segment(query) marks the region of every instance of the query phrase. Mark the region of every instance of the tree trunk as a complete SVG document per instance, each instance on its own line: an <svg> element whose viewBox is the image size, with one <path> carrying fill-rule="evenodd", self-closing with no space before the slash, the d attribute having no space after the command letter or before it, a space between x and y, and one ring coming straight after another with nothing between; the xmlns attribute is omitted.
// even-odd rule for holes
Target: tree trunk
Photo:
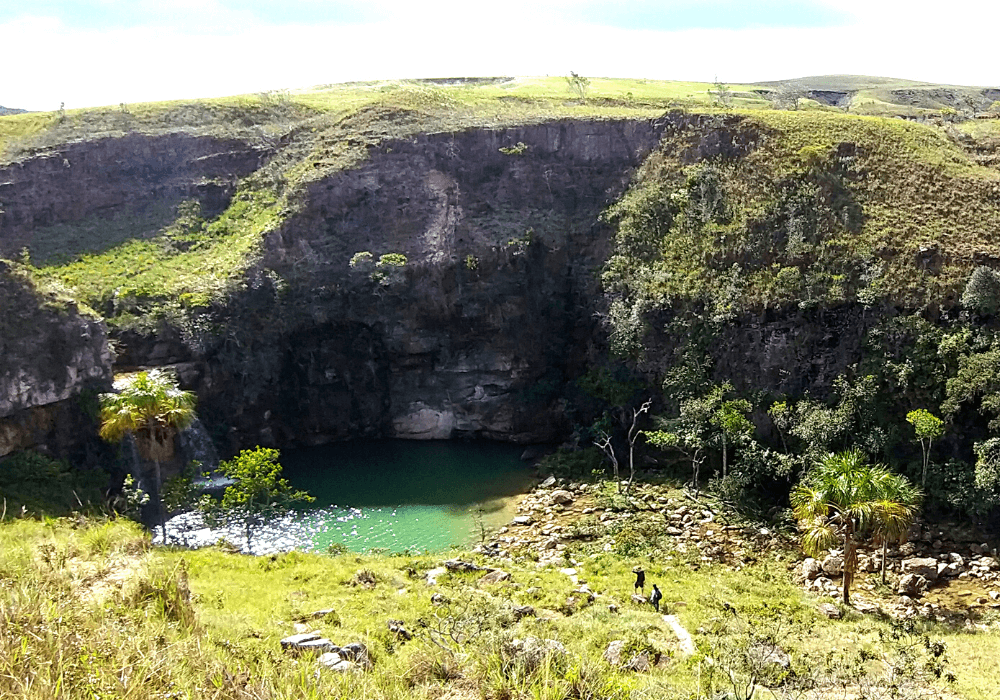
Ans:
<svg viewBox="0 0 1000 700"><path fill-rule="evenodd" d="M844 544L843 583L843 593L842 600L845 605L850 605L850 587L853 582L857 559L855 545L853 538L853 524L849 522L845 533Z"/></svg>
<svg viewBox="0 0 1000 700"><path fill-rule="evenodd" d="M723 479L725 479L727 475L727 443L725 429L722 432L722 458L723 472L722 470Z"/></svg>
<svg viewBox="0 0 1000 700"><path fill-rule="evenodd" d="M157 510L159 517L163 544L167 545L166 521L165 512L163 504L161 470L159 460L154 460L155 470L155 481L157 500Z"/></svg>
<svg viewBox="0 0 1000 700"><path fill-rule="evenodd" d="M922 488L926 489L926 482L929 460L929 454L931 445L931 441L928 440L925 447L924 442L922 439L921 443L923 450L923 459L922 482Z"/></svg>
<svg viewBox="0 0 1000 700"><path fill-rule="evenodd" d="M886 574L887 546L888 538L883 536L882 547L881 577L881 582L884 586L886 583Z"/></svg>

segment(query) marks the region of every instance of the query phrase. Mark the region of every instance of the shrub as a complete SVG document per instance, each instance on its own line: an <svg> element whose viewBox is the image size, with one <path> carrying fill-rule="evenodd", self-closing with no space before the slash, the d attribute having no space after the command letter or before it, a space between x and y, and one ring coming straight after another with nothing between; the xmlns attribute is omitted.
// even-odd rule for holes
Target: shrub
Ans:
<svg viewBox="0 0 1000 700"><path fill-rule="evenodd" d="M996 271L981 265L973 271L966 285L961 297L961 304L967 309L985 315L995 314L1000 304L1000 275Z"/></svg>

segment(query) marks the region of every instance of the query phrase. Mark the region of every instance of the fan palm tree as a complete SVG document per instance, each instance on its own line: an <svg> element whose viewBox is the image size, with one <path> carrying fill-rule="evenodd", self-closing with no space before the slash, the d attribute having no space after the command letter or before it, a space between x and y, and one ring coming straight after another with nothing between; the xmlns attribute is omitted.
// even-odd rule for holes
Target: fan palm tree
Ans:
<svg viewBox="0 0 1000 700"><path fill-rule="evenodd" d="M888 538L901 536L913 521L920 502L920 491L903 477L892 473L882 465L869 465L865 456L859 449L828 455L806 474L790 496L794 514L804 532L802 543L805 552L815 557L839 542L843 548L843 603L849 604L850 589L857 569L857 546L859 539L872 535Z"/></svg>
<svg viewBox="0 0 1000 700"><path fill-rule="evenodd" d="M152 370L122 377L115 382L116 393L100 394L101 414L100 437L110 442L119 442L127 435L132 435L141 457L155 464L155 488L159 499L162 485L160 463L171 458L174 451L174 436L192 423L196 416L195 411L196 398L194 393L179 389L174 375L162 370ZM157 506L164 544L166 540L165 515L160 498Z"/></svg>

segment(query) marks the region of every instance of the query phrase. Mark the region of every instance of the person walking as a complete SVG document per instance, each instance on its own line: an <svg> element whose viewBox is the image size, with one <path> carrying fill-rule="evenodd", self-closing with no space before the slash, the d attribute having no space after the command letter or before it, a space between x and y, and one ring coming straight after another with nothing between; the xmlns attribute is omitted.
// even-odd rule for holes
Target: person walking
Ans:
<svg viewBox="0 0 1000 700"><path fill-rule="evenodd" d="M644 595L645 573L641 566L637 566L632 570L636 575L636 580L634 585L634 589L637 589L641 595Z"/></svg>
<svg viewBox="0 0 1000 700"><path fill-rule="evenodd" d="M658 613L659 611L659 603L662 598L662 595L655 583L652 587L652 592L650 598L650 602L653 606L655 611Z"/></svg>

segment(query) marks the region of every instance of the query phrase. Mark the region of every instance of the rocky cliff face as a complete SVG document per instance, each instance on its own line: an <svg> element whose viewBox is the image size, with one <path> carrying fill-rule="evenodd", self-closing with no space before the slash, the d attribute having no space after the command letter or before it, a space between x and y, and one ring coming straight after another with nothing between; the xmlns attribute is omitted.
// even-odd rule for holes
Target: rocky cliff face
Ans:
<svg viewBox="0 0 1000 700"><path fill-rule="evenodd" d="M26 277L6 263L0 262L0 419L0 457L16 450L45 445L59 453L70 452L81 445L81 435L94 431L92 426L77 433L88 421L82 406L73 403L85 389L105 390L110 386L113 356L109 349L103 322L80 313L75 304L56 300L38 292Z"/></svg>
<svg viewBox="0 0 1000 700"><path fill-rule="evenodd" d="M426 135L385 144L360 167L311 184L304 208L266 239L265 255L245 292L233 298L219 319L227 330L196 350L168 330L155 337L122 336L122 365L175 364L185 385L199 391L201 413L216 434L228 433L232 444L311 444L362 436L391 436L417 439L479 437L525 442L556 439L566 434L567 420L559 398L566 379L579 373L596 336L597 273L606 255L609 233L598 214L624 190L635 168L658 142L660 126L644 121L560 122L519 128ZM376 266L379 256L402 253L409 261L402 269ZM350 267L353 254L371 251L373 262Z"/></svg>
<svg viewBox="0 0 1000 700"><path fill-rule="evenodd" d="M111 218L122 212L138 213L152 206L170 206L184 199L199 199L208 211L219 211L225 207L236 180L258 168L264 153L241 140L201 137L176 133L157 136L133 134L122 137L76 142L0 167L0 257L11 257L31 242L36 231L43 227L77 221L91 217Z"/></svg>

